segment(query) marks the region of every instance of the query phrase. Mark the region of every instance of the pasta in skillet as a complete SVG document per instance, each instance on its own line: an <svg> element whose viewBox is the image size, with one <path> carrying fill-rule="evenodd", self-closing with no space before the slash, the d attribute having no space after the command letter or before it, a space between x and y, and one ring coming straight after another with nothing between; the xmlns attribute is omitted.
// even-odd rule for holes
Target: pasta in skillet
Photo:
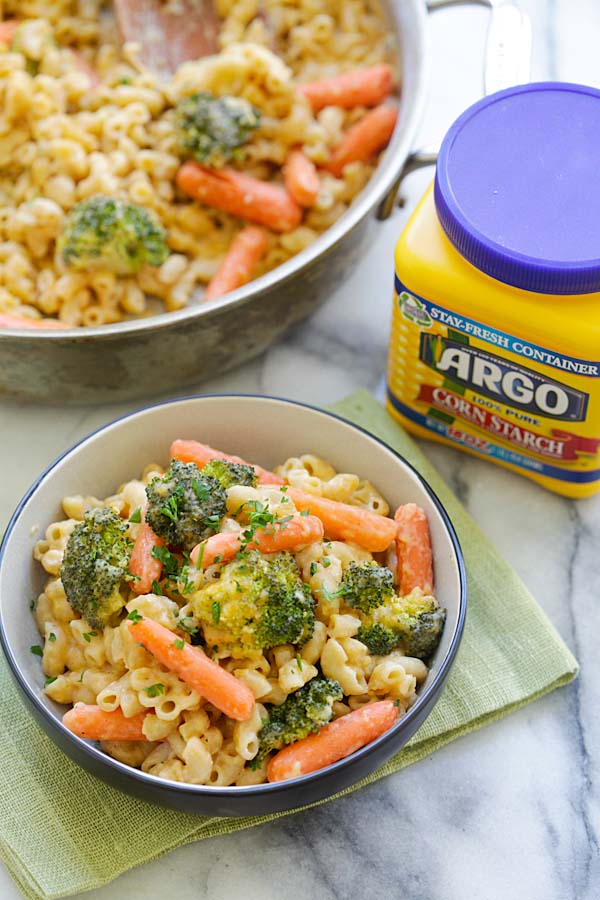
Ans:
<svg viewBox="0 0 600 900"><path fill-rule="evenodd" d="M68 519L51 524L34 548L34 556L51 576L33 611L44 645L33 649L41 655L48 697L71 707L62 721L80 737L100 740L106 753L157 777L195 784L229 786L282 780L309 772L345 756L391 727L413 704L443 630L445 614L433 595L432 557L426 517L414 504L404 504L388 519L388 506L375 487L311 454L289 459L271 473L193 441L175 440L167 470L153 464L102 502L92 496L70 496L62 502ZM312 481L299 487L295 475L302 470ZM342 490L343 501L327 496Z"/></svg>
<svg viewBox="0 0 600 900"><path fill-rule="evenodd" d="M40 325L91 326L182 308L191 302L197 287L209 285L203 299L210 300L278 266L308 246L343 214L369 179L395 125L396 109L384 101L393 90L395 77L385 21L376 0L309 0L216 1L222 24L219 54L181 65L170 80L162 81L140 63L136 45L121 45L109 4L94 0L4 0L0 20L0 314Z"/></svg>

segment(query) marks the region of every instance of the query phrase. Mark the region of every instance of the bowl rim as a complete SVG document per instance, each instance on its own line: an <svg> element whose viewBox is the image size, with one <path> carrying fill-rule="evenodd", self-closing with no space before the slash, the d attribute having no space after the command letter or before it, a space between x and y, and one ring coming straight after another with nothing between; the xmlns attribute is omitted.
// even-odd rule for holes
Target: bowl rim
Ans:
<svg viewBox="0 0 600 900"><path fill-rule="evenodd" d="M461 547L453 525L440 499L416 468L386 442L363 427L340 415L304 402L273 395L237 392L214 392L210 393L188 395L149 404L123 414L91 431L56 457L38 476L20 500L8 523L0 544L0 572L3 566L8 541L19 520L23 509L43 481L65 458L104 431L141 413L194 400L213 399L240 399L265 400L303 408L337 421L358 431L393 455L415 477L436 508L451 542L459 577L459 594L456 626L448 649L431 683L424 692L420 693L412 707L383 735L346 757L322 769L287 781L238 786L199 785L172 781L155 776L115 759L102 751L96 742L89 742L75 735L48 709L22 672L18 661L13 653L5 633L0 602L0 642L13 676L21 689L38 714L64 739L73 745L73 749L133 780L153 787L182 794L212 797L220 799L269 794L299 788L308 782L314 783L326 778L365 757L374 749L388 743L429 705L437 700L437 695L454 661L463 633L467 609L467 581L465 565Z"/></svg>

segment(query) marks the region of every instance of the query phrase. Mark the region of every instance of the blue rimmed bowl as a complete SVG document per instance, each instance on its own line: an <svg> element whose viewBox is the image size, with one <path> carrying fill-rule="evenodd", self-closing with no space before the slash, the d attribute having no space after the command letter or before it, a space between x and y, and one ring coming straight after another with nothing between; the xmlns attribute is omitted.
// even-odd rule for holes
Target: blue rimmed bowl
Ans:
<svg viewBox="0 0 600 900"><path fill-rule="evenodd" d="M188 812L225 816L246 816L288 810L326 798L361 780L403 747L427 717L442 692L461 639L466 613L466 579L461 551L454 529L439 499L414 468L387 445L348 421L313 407L278 398L238 395L208 395L161 403L120 418L89 435L57 459L30 488L13 515L0 548L0 637L12 674L35 718L57 744L57 753L64 752L96 776L129 793ZM51 701L44 693L44 679L39 658L30 653L30 646L40 641L28 600L41 592L48 576L32 556L33 545L50 523L64 517L60 503L64 496L81 493L103 497L111 495L119 484L138 476L148 462L167 463L171 440L179 437L196 439L270 468L291 456L312 452L330 461L340 471L354 472L373 482L393 507L412 501L423 507L429 519L433 547L437 600L448 610L445 631L415 705L386 734L352 755L316 773L285 782L243 787L198 786L167 781L134 769L106 755L96 744L77 738L61 724L65 707Z"/></svg>

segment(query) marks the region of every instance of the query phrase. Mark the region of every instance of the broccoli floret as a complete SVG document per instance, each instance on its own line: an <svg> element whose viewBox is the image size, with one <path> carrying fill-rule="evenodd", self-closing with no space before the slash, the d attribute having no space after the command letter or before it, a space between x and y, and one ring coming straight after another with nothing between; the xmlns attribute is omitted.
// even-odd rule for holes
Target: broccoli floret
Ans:
<svg viewBox="0 0 600 900"><path fill-rule="evenodd" d="M137 272L145 265L160 266L170 254L166 241L167 233L149 211L141 206L112 197L97 195L75 205L66 217L65 223L57 244L57 248L67 266L79 270L93 270L104 269L120 275L129 275Z"/></svg>
<svg viewBox="0 0 600 900"><path fill-rule="evenodd" d="M366 613L380 606L392 598L394 594L394 576L390 569L371 563L359 564L352 561L344 573L338 593L342 596L346 605Z"/></svg>
<svg viewBox="0 0 600 900"><path fill-rule="evenodd" d="M224 490L216 479L201 473L195 463L184 463L178 460L173 460L163 477L154 479L145 487L148 504L145 519L155 533L164 539L169 546L189 551L199 542L218 531L221 520L226 515L226 499Z"/></svg>
<svg viewBox="0 0 600 900"><path fill-rule="evenodd" d="M113 510L107 507L88 509L83 520L75 526L69 538L65 551L60 573L65 592L72 608L80 613L92 627L101 629L115 620L116 615L122 608L127 600L120 592L121 582L127 578L132 543L128 535L128 526Z"/></svg>
<svg viewBox="0 0 600 900"><path fill-rule="evenodd" d="M252 131L260 126L260 112L244 99L230 96L216 97L207 92L199 92L181 100L176 107L175 116L181 150L182 154L210 167L219 168L228 161L242 158L244 153L243 147L246 143Z"/></svg>
<svg viewBox="0 0 600 900"><path fill-rule="evenodd" d="M206 625L219 629L223 634L218 641L231 645L232 654L245 655L286 643L302 646L312 635L314 627L314 602L308 586L303 583L294 557L286 552L263 556L259 551L245 551L240 557L222 567L219 580L201 589L192 596L190 601L196 617Z"/></svg>
<svg viewBox="0 0 600 900"><path fill-rule="evenodd" d="M267 754L288 744L293 743L319 730L331 720L333 713L333 703L344 696L340 685L336 680L316 677L300 689L288 696L282 705L267 707L269 711L269 719L264 723L260 733L260 744L258 753L253 762L253 766L257 767Z"/></svg>
<svg viewBox="0 0 600 900"><path fill-rule="evenodd" d="M400 646L404 654L422 659L428 659L437 647L442 635L447 611L440 607L433 596L423 594L418 588L405 597L395 597L384 605L372 610L364 617L357 636L366 645L372 654L385 655Z"/></svg>
<svg viewBox="0 0 600 900"><path fill-rule="evenodd" d="M258 479L255 471L253 467L248 465L233 463L224 460L214 459L205 466L202 471L204 476L210 475L218 480L224 490L226 490L233 485L241 485L255 487Z"/></svg>
<svg viewBox="0 0 600 900"><path fill-rule="evenodd" d="M379 656L383 656L388 654L397 647L400 641L398 633L387 627L377 624L364 624L360 626L357 635L357 639L367 646L370 653Z"/></svg>

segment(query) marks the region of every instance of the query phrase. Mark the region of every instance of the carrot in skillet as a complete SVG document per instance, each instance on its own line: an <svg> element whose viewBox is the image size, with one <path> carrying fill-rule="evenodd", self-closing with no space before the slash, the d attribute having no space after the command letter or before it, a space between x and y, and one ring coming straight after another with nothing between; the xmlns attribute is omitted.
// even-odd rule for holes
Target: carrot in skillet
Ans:
<svg viewBox="0 0 600 900"><path fill-rule="evenodd" d="M0 313L0 327L11 328L36 329L63 329L67 326L61 322L51 319L34 319L26 317Z"/></svg>
<svg viewBox="0 0 600 900"><path fill-rule="evenodd" d="M425 512L413 502L399 506L394 517L396 524L397 577L399 593L403 596L409 593L416 587L421 588L424 593L431 593L433 589L433 569L432 552L429 528Z"/></svg>
<svg viewBox="0 0 600 900"><path fill-rule="evenodd" d="M294 150L289 155L283 169L284 184L288 192L300 206L307 207L314 205L320 190L320 181L315 164L300 150Z"/></svg>
<svg viewBox="0 0 600 900"><path fill-rule="evenodd" d="M276 522L271 526L256 529L249 543L244 543L238 532L222 532L210 537L196 546L191 553L191 559L198 568L205 569L217 561L226 562L234 558L242 548L252 550L256 549L265 554L287 550L294 551L306 545L322 539L324 534L323 524L317 516L295 516L280 525Z"/></svg>
<svg viewBox="0 0 600 900"><path fill-rule="evenodd" d="M170 452L170 457L185 462L194 462L201 469L213 459L220 459L237 464L250 465L238 456L226 454L209 446L193 440L176 439L171 445ZM284 484L283 478L256 465L252 464L260 484Z"/></svg>
<svg viewBox="0 0 600 900"><path fill-rule="evenodd" d="M396 524L390 519L362 508L310 494L289 486L288 493L298 510L303 511L309 510L310 514L319 518L324 526L325 533L328 538L352 542L371 552L381 552L388 548L396 536Z"/></svg>
<svg viewBox="0 0 600 900"><path fill-rule="evenodd" d="M333 152L331 157L325 168L336 177L340 177L345 166L353 162L366 162L388 144L394 130L398 115L397 108L386 104L371 109L362 119L349 129Z"/></svg>
<svg viewBox="0 0 600 900"><path fill-rule="evenodd" d="M140 617L133 621L127 621L133 638L145 647L164 666L175 673L188 685L230 718L240 721L250 718L254 708L254 695L248 686L208 657L202 650L178 639L176 634L152 619Z"/></svg>
<svg viewBox="0 0 600 900"><path fill-rule="evenodd" d="M359 68L328 78L302 84L298 87L298 91L307 99L315 112L327 106L336 106L344 108L351 108L357 106L373 106L379 104L394 90L394 77L392 69L387 63L368 67Z"/></svg>
<svg viewBox="0 0 600 900"><path fill-rule="evenodd" d="M10 19L5 21L0 22L0 44L8 45L10 47L15 34L16 30L20 23L18 19Z"/></svg>
<svg viewBox="0 0 600 900"><path fill-rule="evenodd" d="M267 768L267 777L269 782L276 782L298 777L321 769L349 755L382 735L395 723L398 717L398 709L391 700L376 702L355 710L325 725L318 733L310 735L280 750L270 761Z"/></svg>
<svg viewBox="0 0 600 900"><path fill-rule="evenodd" d="M303 212L296 202L283 187L263 181L228 167L224 167L218 170L211 170L191 161L186 161L179 169L176 176L176 182L183 191L193 198L208 205L254 223L265 226L276 232L289 232L300 224Z"/></svg>
<svg viewBox="0 0 600 900"><path fill-rule="evenodd" d="M142 727L146 713L141 713L126 718L120 708L110 712L102 709L96 705L90 705L79 702L63 715L63 724L72 732L83 739L114 741L143 741L148 740L143 732Z"/></svg>
<svg viewBox="0 0 600 900"><path fill-rule="evenodd" d="M162 573L162 562L151 554L154 547L163 546L164 542L152 529L145 520L145 510L144 508L129 564L129 572L137 577L129 583L131 588L136 594L145 594L151 591L153 581L159 581Z"/></svg>
<svg viewBox="0 0 600 900"><path fill-rule="evenodd" d="M257 226L247 226L240 231L233 240L222 263L206 289L203 300L208 301L228 293L245 284L251 280L255 267L268 250L268 238L265 230Z"/></svg>

